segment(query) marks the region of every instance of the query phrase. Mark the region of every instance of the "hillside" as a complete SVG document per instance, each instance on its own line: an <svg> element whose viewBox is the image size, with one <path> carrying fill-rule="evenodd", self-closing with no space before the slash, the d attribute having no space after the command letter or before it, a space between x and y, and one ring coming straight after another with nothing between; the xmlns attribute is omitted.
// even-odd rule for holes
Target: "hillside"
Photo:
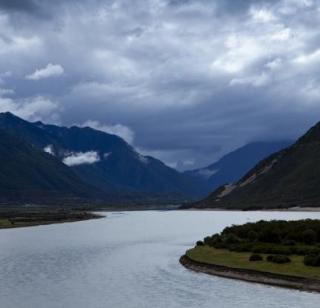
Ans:
<svg viewBox="0 0 320 308"><path fill-rule="evenodd" d="M220 187L207 198L194 204L185 205L184 207L241 209L260 209L285 208L298 206L303 207L320 207L320 123L311 129L295 143L291 146L272 155L258 164L252 169L238 182Z"/></svg>
<svg viewBox="0 0 320 308"><path fill-rule="evenodd" d="M24 203L29 202L44 203L69 202L74 202L91 198L98 193L95 189L83 183L75 173L57 159L46 153L35 148L13 134L0 129L0 191L0 203L20 202Z"/></svg>
<svg viewBox="0 0 320 308"><path fill-rule="evenodd" d="M9 113L2 113L0 117L0 128L9 129L40 150L46 151L66 164L85 182L108 194L116 194L121 197L129 194L129 198L134 197L131 193L139 196L151 194L165 196L166 199L187 199L199 197L203 194L203 187L195 180L188 176L184 175L169 167L157 159L139 154L133 147L117 136L87 127L61 127L54 125L47 125L41 122L31 123L21 119Z"/></svg>
<svg viewBox="0 0 320 308"><path fill-rule="evenodd" d="M292 143L288 141L280 141L276 142L256 142L250 143L231 152L224 156L216 162L204 168L184 172L185 174L201 180L203 180L206 191L206 195L226 183L233 183L239 180L252 168L261 160L278 151L285 148Z"/></svg>

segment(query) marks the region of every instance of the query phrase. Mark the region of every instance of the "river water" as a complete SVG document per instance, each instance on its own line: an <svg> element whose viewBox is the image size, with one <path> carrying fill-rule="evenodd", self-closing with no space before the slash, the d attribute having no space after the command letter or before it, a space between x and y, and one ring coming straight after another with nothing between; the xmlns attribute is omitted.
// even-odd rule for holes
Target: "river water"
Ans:
<svg viewBox="0 0 320 308"><path fill-rule="evenodd" d="M139 212L105 213L107 217L102 219L80 222L7 230L0 230L0 308L97 308L103 307L118 308L176 308L180 307L251 308L279 307L292 308L320 308L320 294L309 293L220 278L192 272L182 267L178 261L180 256L198 240L205 236L222 230L225 226L263 219L283 219L320 218L320 213L275 212L153 211Z"/></svg>

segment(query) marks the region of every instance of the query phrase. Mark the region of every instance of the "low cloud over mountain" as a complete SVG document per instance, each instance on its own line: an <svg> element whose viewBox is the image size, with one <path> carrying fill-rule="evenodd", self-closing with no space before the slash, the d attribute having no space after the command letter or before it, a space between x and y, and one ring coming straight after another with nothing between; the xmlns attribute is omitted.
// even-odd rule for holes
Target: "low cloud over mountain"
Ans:
<svg viewBox="0 0 320 308"><path fill-rule="evenodd" d="M93 151L87 151L89 152L85 152L73 153L68 155L63 159L63 163L69 166L74 166L86 164L93 164L101 160L97 152Z"/></svg>

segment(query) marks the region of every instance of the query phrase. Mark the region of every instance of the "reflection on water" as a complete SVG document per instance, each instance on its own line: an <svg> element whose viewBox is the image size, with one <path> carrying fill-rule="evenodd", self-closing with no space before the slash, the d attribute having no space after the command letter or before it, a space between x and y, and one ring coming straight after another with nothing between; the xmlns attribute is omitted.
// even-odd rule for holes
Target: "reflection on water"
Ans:
<svg viewBox="0 0 320 308"><path fill-rule="evenodd" d="M168 308L183 307L205 307L226 308L230 307L245 308L281 307L286 308L319 307L320 295L248 283L194 273L187 270L178 263L179 257L198 240L209 234L220 231L227 225L263 219L281 219L320 218L320 213L250 212L218 212L208 211L194 212L190 211L180 212L149 211L145 212L106 213L108 218L83 222L7 230L0 230L0 308L37 308L66 307L71 308L130 307L164 307Z"/></svg>

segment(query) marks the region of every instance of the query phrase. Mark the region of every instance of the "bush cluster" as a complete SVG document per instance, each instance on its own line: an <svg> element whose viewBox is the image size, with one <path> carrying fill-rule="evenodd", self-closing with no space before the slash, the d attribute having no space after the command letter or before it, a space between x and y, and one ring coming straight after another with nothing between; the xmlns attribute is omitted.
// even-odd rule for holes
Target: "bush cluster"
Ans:
<svg viewBox="0 0 320 308"><path fill-rule="evenodd" d="M320 265L320 254L309 254L311 255L306 255L304 258L304 264L307 266L312 266L319 267Z"/></svg>
<svg viewBox="0 0 320 308"><path fill-rule="evenodd" d="M306 219L307 220L289 221L278 220L270 221L261 221L254 223L248 223L243 225L227 227L223 230L222 235L232 234L238 237L238 238L253 241L257 241L269 243L285 243L291 245L297 242L303 243L309 245L317 243L320 243L320 220L316 220Z"/></svg>
<svg viewBox="0 0 320 308"><path fill-rule="evenodd" d="M267 261L270 262L276 263L278 264L282 264L291 262L291 260L288 256L282 255L270 255L268 256L267 257Z"/></svg>
<svg viewBox="0 0 320 308"><path fill-rule="evenodd" d="M204 246L205 245L203 241L197 241L196 246Z"/></svg>
<svg viewBox="0 0 320 308"><path fill-rule="evenodd" d="M320 255L320 220L308 220L290 221L281 221L277 220L271 221L261 221L254 223L249 223L238 226L234 225L226 228L219 234L215 234L204 239L204 244L219 249L226 249L237 252L251 252L255 254L287 255L299 255L303 256L310 255Z"/></svg>

